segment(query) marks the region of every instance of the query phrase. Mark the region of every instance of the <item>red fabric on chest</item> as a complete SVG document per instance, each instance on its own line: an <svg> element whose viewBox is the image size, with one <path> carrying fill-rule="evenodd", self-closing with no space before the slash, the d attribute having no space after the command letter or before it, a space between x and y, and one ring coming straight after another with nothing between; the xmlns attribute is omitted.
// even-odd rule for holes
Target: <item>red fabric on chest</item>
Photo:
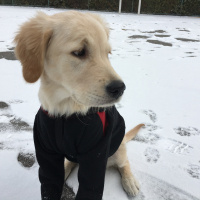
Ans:
<svg viewBox="0 0 200 200"><path fill-rule="evenodd" d="M103 112L97 112L97 113L99 116L102 122L103 128L103 132L105 135L106 121L106 116L105 111Z"/></svg>

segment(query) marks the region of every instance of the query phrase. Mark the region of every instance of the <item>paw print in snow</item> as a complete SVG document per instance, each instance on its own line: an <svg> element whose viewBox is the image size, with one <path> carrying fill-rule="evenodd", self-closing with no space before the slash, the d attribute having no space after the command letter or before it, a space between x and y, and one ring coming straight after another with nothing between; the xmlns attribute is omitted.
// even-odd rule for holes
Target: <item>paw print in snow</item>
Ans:
<svg viewBox="0 0 200 200"><path fill-rule="evenodd" d="M153 124L147 124L149 123L145 124L145 126L143 128L149 131L155 131L159 129L163 129L162 128L158 126Z"/></svg>
<svg viewBox="0 0 200 200"><path fill-rule="evenodd" d="M145 150L144 154L146 158L146 161L150 163L156 163L158 160L160 156L160 154L158 150L154 148L149 147Z"/></svg>
<svg viewBox="0 0 200 200"><path fill-rule="evenodd" d="M200 130L196 129L198 128L192 127L187 127L189 128L181 127L177 127L179 128L174 128L174 131L181 136L187 136L196 135L200 135Z"/></svg>
<svg viewBox="0 0 200 200"><path fill-rule="evenodd" d="M199 165L191 164L189 165L189 169L187 169L187 171L189 174L189 175L193 177L193 178L200 179L200 166Z"/></svg>
<svg viewBox="0 0 200 200"><path fill-rule="evenodd" d="M157 118L156 113L155 113L151 110L143 110L143 113L149 116L151 120L155 123L157 120Z"/></svg>
<svg viewBox="0 0 200 200"><path fill-rule="evenodd" d="M160 139L159 135L158 135L154 133L148 132L150 133L148 133L141 135L140 134L135 137L134 140L135 141L145 143L153 144L158 143L156 142Z"/></svg>

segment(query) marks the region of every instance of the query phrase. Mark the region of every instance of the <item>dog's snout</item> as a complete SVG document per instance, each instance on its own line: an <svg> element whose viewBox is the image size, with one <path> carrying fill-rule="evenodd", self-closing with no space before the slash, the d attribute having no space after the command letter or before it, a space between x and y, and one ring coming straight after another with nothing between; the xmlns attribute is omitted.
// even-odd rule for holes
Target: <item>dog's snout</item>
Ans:
<svg viewBox="0 0 200 200"><path fill-rule="evenodd" d="M121 96L122 96L123 93L126 88L125 84L121 81L117 80L118 81L113 81L109 84L107 85L106 90L109 95L114 98L117 99Z"/></svg>

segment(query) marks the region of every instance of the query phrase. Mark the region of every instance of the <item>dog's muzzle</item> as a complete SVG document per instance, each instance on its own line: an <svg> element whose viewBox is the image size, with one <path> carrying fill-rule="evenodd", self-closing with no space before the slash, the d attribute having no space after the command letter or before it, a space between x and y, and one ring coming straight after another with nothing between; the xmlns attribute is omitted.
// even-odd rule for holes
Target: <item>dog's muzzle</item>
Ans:
<svg viewBox="0 0 200 200"><path fill-rule="evenodd" d="M126 88L125 84L121 81L117 80L116 81L112 81L111 83L107 85L106 90L109 96L113 98L117 99L121 96L123 95L124 91Z"/></svg>

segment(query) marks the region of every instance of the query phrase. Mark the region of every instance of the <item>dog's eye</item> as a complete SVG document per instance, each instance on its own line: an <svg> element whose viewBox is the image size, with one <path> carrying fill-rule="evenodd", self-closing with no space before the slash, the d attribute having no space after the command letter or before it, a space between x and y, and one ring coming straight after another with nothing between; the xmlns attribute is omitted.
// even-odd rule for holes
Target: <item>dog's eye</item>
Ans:
<svg viewBox="0 0 200 200"><path fill-rule="evenodd" d="M86 53L85 49L83 49L81 50L72 52L73 55L77 57L84 57Z"/></svg>

